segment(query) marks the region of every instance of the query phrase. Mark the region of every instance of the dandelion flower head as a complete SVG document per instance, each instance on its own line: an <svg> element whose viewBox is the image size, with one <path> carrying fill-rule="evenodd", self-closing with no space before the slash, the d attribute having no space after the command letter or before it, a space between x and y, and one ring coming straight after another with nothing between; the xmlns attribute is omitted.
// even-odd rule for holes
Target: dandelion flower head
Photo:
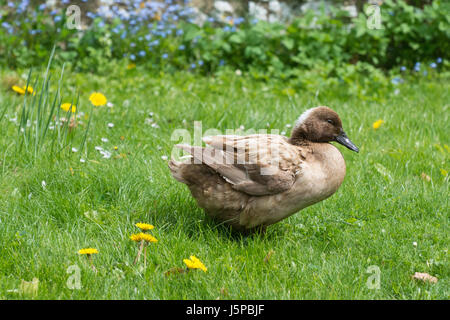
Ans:
<svg viewBox="0 0 450 320"><path fill-rule="evenodd" d="M384 122L384 120L380 120L382 119L375 121L372 126L374 129L378 129Z"/></svg>
<svg viewBox="0 0 450 320"><path fill-rule="evenodd" d="M130 237L131 240L137 242L143 241L156 243L158 241L156 238L151 235L143 233L139 233L137 234L132 234Z"/></svg>
<svg viewBox="0 0 450 320"><path fill-rule="evenodd" d="M199 259L194 256L190 256L190 258L188 259L183 259L183 261L187 266L190 269L200 269L204 271L205 273L207 270L207 268L205 266Z"/></svg>
<svg viewBox="0 0 450 320"><path fill-rule="evenodd" d="M83 248L85 249L81 249L77 252L81 255L86 254L88 255L93 254L97 254L98 252L98 250L94 248Z"/></svg>
<svg viewBox="0 0 450 320"><path fill-rule="evenodd" d="M154 229L154 226L150 224L144 223L135 223L136 227L137 227L143 231L151 230Z"/></svg>
<svg viewBox="0 0 450 320"><path fill-rule="evenodd" d="M76 106L70 103L64 103L59 107L62 107L60 108L66 112L68 112L70 108L71 110L72 111L70 112L75 113L76 109Z"/></svg>
<svg viewBox="0 0 450 320"><path fill-rule="evenodd" d="M90 102L95 106L102 106L106 104L107 103L107 99L106 98L103 94L98 92L95 92L91 94L89 98Z"/></svg>
<svg viewBox="0 0 450 320"><path fill-rule="evenodd" d="M34 92L33 88L31 86L25 87L27 86L22 87L16 86L18 85L13 85L12 88L13 91L22 95L25 95L26 92L30 93L28 94L33 94Z"/></svg>

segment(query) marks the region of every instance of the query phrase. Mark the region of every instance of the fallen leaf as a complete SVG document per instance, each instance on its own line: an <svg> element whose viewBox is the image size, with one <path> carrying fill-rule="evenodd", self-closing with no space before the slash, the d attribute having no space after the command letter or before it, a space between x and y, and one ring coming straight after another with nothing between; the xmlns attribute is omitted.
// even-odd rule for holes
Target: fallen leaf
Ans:
<svg viewBox="0 0 450 320"><path fill-rule="evenodd" d="M427 273L426 273L414 272L416 273L412 276L413 278L414 279L424 281L424 282L437 283L438 279L436 277L432 276Z"/></svg>

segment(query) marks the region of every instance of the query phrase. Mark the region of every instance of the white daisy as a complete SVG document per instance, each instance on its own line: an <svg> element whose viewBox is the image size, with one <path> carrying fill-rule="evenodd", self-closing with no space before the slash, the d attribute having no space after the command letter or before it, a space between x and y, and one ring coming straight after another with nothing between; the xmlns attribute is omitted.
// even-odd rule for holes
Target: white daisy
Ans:
<svg viewBox="0 0 450 320"><path fill-rule="evenodd" d="M111 152L104 150L105 151L100 151L100 152L103 156L103 158L109 159L111 156L112 155Z"/></svg>

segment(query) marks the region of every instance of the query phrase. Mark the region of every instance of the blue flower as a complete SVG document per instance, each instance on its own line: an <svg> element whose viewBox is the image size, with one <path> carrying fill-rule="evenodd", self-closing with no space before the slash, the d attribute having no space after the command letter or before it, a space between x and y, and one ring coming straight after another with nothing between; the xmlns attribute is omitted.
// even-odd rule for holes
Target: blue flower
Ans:
<svg viewBox="0 0 450 320"><path fill-rule="evenodd" d="M168 58L168 54L166 53L165 52L162 56L163 59L167 59Z"/></svg>
<svg viewBox="0 0 450 320"><path fill-rule="evenodd" d="M178 49L180 50L184 50L185 49L185 45L180 45Z"/></svg>
<svg viewBox="0 0 450 320"><path fill-rule="evenodd" d="M403 79L399 77L396 77L392 79L391 82L392 84L397 85L403 82Z"/></svg>
<svg viewBox="0 0 450 320"><path fill-rule="evenodd" d="M2 28L3 26L6 30L7 28L8 33L12 34L14 31L14 29L12 25L7 22L2 22L1 26L2 24Z"/></svg>
<svg viewBox="0 0 450 320"><path fill-rule="evenodd" d="M7 22L6 21L1 23L2 27L7 28L5 29L11 28L11 25Z"/></svg>
<svg viewBox="0 0 450 320"><path fill-rule="evenodd" d="M25 12L25 9L26 11L28 4L29 6L29 0L22 0L20 4L17 7L17 13L20 13L18 14Z"/></svg>
<svg viewBox="0 0 450 320"><path fill-rule="evenodd" d="M144 57L146 55L146 51L142 50L141 51L140 50L138 54L140 55L138 56Z"/></svg>
<svg viewBox="0 0 450 320"><path fill-rule="evenodd" d="M133 62L136 58L137 57L133 54L132 55L131 53L130 58Z"/></svg>
<svg viewBox="0 0 450 320"><path fill-rule="evenodd" d="M405 66L401 66L400 69L402 71L406 71L406 67Z"/></svg>
<svg viewBox="0 0 450 320"><path fill-rule="evenodd" d="M417 62L414 67L414 71L419 72L420 70L420 62Z"/></svg>
<svg viewBox="0 0 450 320"><path fill-rule="evenodd" d="M44 3L38 6L39 11L40 9L41 11L46 9L46 4Z"/></svg>
<svg viewBox="0 0 450 320"><path fill-rule="evenodd" d="M438 63L442 63L442 58L438 57L436 61Z"/></svg>
<svg viewBox="0 0 450 320"><path fill-rule="evenodd" d="M198 63L199 66L202 66L204 64L203 60L199 60Z"/></svg>
<svg viewBox="0 0 450 320"><path fill-rule="evenodd" d="M423 70L423 75L426 76L428 75L426 74L428 74L426 70L424 72Z"/></svg>
<svg viewBox="0 0 450 320"><path fill-rule="evenodd" d="M436 68L437 66L437 64L433 62L433 63L430 64L431 69L432 68Z"/></svg>
<svg viewBox="0 0 450 320"><path fill-rule="evenodd" d="M56 23L62 20L62 17L60 16L55 16L54 19L55 24Z"/></svg>
<svg viewBox="0 0 450 320"><path fill-rule="evenodd" d="M191 70L192 69L196 68L196 64L194 63L193 62L190 66Z"/></svg>
<svg viewBox="0 0 450 320"><path fill-rule="evenodd" d="M238 25L244 22L245 20L243 17L239 17L235 19L234 22L235 25Z"/></svg>
<svg viewBox="0 0 450 320"><path fill-rule="evenodd" d="M225 65L225 62L222 58L219 62L219 66L221 66Z"/></svg>

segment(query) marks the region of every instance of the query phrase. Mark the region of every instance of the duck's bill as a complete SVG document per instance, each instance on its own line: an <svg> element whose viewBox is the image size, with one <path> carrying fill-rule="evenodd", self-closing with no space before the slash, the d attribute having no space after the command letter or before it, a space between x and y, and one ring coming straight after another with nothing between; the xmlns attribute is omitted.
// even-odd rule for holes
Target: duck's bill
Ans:
<svg viewBox="0 0 450 320"><path fill-rule="evenodd" d="M345 132L342 132L341 134L336 137L336 141L351 150L357 152L359 152L359 148L348 138Z"/></svg>

